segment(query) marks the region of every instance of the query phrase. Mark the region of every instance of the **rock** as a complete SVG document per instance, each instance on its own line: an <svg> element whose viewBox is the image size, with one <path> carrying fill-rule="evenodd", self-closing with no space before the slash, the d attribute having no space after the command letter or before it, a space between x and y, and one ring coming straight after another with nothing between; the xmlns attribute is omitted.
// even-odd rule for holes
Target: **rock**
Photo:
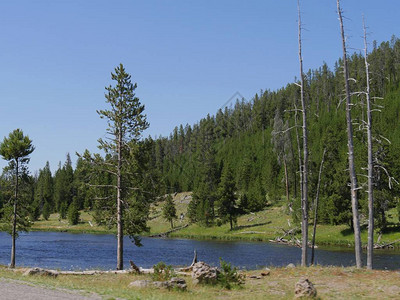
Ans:
<svg viewBox="0 0 400 300"><path fill-rule="evenodd" d="M171 287L169 281L153 281L155 282L150 283L154 286L158 288L165 288L169 289Z"/></svg>
<svg viewBox="0 0 400 300"><path fill-rule="evenodd" d="M186 290L187 286L186 281L182 278L174 277L168 282L170 283L172 288L176 288L182 290Z"/></svg>
<svg viewBox="0 0 400 300"><path fill-rule="evenodd" d="M142 288L150 286L152 283L152 281L148 280L138 280L131 282L129 285L129 287L138 287Z"/></svg>
<svg viewBox="0 0 400 300"><path fill-rule="evenodd" d="M317 292L315 288L311 282L306 278L301 278L295 285L295 298L304 298L302 297L309 298L313 298L317 296Z"/></svg>
<svg viewBox="0 0 400 300"><path fill-rule="evenodd" d="M262 273L261 272L261 276L266 276L270 275L270 269L266 267Z"/></svg>
<svg viewBox="0 0 400 300"><path fill-rule="evenodd" d="M261 277L256 275L250 275L249 278L254 279L261 279Z"/></svg>
<svg viewBox="0 0 400 300"><path fill-rule="evenodd" d="M296 266L292 263L291 263L287 265L286 268L295 268Z"/></svg>
<svg viewBox="0 0 400 300"><path fill-rule="evenodd" d="M31 268L24 272L23 276L35 275L46 276L52 277L56 277L58 276L58 272L57 271L49 270L44 269L36 267L37 268Z"/></svg>
<svg viewBox="0 0 400 300"><path fill-rule="evenodd" d="M152 287L167 289L171 289L174 288L182 290L186 290L187 286L185 279L173 277L175 278L171 278L171 280L167 281L160 281L142 280L138 280L134 281L129 284L129 287L137 287L141 288Z"/></svg>
<svg viewBox="0 0 400 300"><path fill-rule="evenodd" d="M196 284L214 284L217 282L217 278L219 273L218 269L216 267L212 267L205 263L206 262L201 262L198 262L193 265L192 274L193 282Z"/></svg>

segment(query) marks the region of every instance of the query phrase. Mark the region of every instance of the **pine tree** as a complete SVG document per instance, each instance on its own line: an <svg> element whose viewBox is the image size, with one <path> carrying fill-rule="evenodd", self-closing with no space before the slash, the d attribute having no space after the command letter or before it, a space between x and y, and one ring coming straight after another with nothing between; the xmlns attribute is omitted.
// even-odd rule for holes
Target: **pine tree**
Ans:
<svg viewBox="0 0 400 300"><path fill-rule="evenodd" d="M68 221L70 225L77 225L79 221L80 215L80 211L79 213L78 207L75 202L72 202L69 207L68 210L67 217L68 215Z"/></svg>
<svg viewBox="0 0 400 300"><path fill-rule="evenodd" d="M9 170L12 170L15 184L11 218L12 224L11 228L12 242L11 257L10 268L15 268L15 241L18 234L18 229L26 229L26 221L20 211L19 202L19 182L21 175L26 177L27 171L27 165L30 159L29 156L35 149L32 143L28 136L24 136L22 130L16 129L7 136L4 139L0 146L0 154L5 160L9 161Z"/></svg>
<svg viewBox="0 0 400 300"><path fill-rule="evenodd" d="M232 169L228 166L225 166L223 170L220 183L218 187L218 194L217 192L218 198L217 202L218 212L219 216L225 221L229 221L231 231L233 228L233 224L236 220L238 213L238 209L236 205L236 187Z"/></svg>
<svg viewBox="0 0 400 300"><path fill-rule="evenodd" d="M134 159L131 154L134 147L140 139L142 133L149 125L146 120L146 116L144 113L144 107L134 93L137 86L131 82L131 75L128 74L121 63L111 75L112 80L116 81L116 86L112 86L106 87L106 102L111 106L110 109L97 111L101 118L107 119L108 125L107 133L110 139L106 140L99 139L99 148L103 150L110 158L103 167L108 166L107 171L115 176L116 180L116 184L112 186L116 189L116 198L117 210L116 214L117 224L117 270L123 270L123 247L124 223L127 223L125 219L129 214L124 214L125 204L129 194L128 188L129 184L127 180L127 169L131 163L129 159ZM133 236L145 228L141 226L138 227L132 224L128 228L134 230L134 232L128 232L129 236ZM138 207L136 204L131 207Z"/></svg>
<svg viewBox="0 0 400 300"><path fill-rule="evenodd" d="M177 219L176 208L171 195L169 194L166 198L166 200L162 210L163 216L169 223L170 221L171 228L173 228L173 220L176 219Z"/></svg>
<svg viewBox="0 0 400 300"><path fill-rule="evenodd" d="M51 208L54 208L53 193L53 180L50 168L49 162L47 162L44 168L39 171L39 175L36 183L35 196L35 204L34 202L35 209L37 209L40 216L40 210L42 213L47 202L47 210L45 215L48 217L52 211L51 212Z"/></svg>

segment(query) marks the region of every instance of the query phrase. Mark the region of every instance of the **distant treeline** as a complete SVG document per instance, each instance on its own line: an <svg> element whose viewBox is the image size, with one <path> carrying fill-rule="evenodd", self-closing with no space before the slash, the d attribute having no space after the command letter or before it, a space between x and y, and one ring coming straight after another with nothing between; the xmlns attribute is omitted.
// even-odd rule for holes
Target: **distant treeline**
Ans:
<svg viewBox="0 0 400 300"><path fill-rule="evenodd" d="M140 190L140 196L151 202L163 194L185 191L193 191L193 199L188 212L191 220L208 225L222 219L222 200L232 177L234 194L231 215L260 210L271 204L280 203L287 205L288 211L296 220L300 215L299 168L299 153L302 147L301 130L297 130L297 110L300 106L299 88L294 82L276 91L259 91L250 102L240 98L232 105L222 108L213 116L208 115L195 125L178 125L168 137L146 138L139 143L139 150L136 154L136 163L142 164L138 181L131 185ZM319 167L324 149L326 154L321 180L319 214L319 222L333 224L351 224L351 206L347 157L345 108L342 103L344 96L342 61L338 59L332 71L326 64L315 70L308 71L305 80L306 86L305 90L308 107L310 166L310 200L315 197ZM372 96L376 97L373 117L375 171L375 185L376 225L383 230L387 225L387 211L398 205L399 187L395 180L400 180L400 41L394 37L389 42L375 43L369 57ZM91 210L100 223L102 214L113 208L114 190L106 188L115 179L109 174L98 170L94 173L92 164L84 157L90 157L90 152L78 157L76 168L72 167L70 157L52 175L48 164L35 175L27 175L22 184L22 191L32 220L37 220L42 214L45 219L53 212L58 212L61 218L65 218L69 208ZM354 106L352 112L356 130L354 138L357 173L361 187L365 181L367 155L366 134L362 128L365 120L365 100L361 92L365 91L365 70L363 55L356 53L349 58L350 75ZM10 170L6 169L1 176L0 207L11 198ZM361 210L367 213L366 194L364 189L359 189Z"/></svg>

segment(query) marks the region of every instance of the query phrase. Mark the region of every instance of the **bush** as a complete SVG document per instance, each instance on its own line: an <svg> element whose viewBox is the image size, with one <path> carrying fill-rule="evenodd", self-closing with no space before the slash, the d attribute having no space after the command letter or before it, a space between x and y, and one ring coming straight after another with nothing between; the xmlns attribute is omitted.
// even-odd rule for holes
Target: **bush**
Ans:
<svg viewBox="0 0 400 300"><path fill-rule="evenodd" d="M50 204L49 206L48 202L46 202L43 207L42 214L44 220L48 220L50 216Z"/></svg>
<svg viewBox="0 0 400 300"><path fill-rule="evenodd" d="M66 219L67 217L67 207L66 203L62 203L60 206L59 211L59 217L60 221L62 219Z"/></svg>
<svg viewBox="0 0 400 300"><path fill-rule="evenodd" d="M171 265L167 265L163 262L162 261L157 264L153 266L154 270L154 272L152 275L152 279L156 281L166 281L170 279L175 276L175 273Z"/></svg>
<svg viewBox="0 0 400 300"><path fill-rule="evenodd" d="M238 271L236 267L232 267L231 264L226 262L220 258L220 263L221 269L219 274L218 275L218 283L223 287L227 289L231 289L233 285L234 286L239 286L243 284L244 284L244 279L243 275L238 273Z"/></svg>
<svg viewBox="0 0 400 300"><path fill-rule="evenodd" d="M68 221L70 225L77 225L79 221L80 215L80 213L77 207L74 203L71 203L68 209Z"/></svg>

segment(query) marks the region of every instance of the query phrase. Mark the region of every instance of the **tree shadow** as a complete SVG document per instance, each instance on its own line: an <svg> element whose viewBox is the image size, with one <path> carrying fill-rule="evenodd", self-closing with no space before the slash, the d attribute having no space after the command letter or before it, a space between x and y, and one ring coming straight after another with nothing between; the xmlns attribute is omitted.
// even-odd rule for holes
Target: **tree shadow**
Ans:
<svg viewBox="0 0 400 300"><path fill-rule="evenodd" d="M384 229L382 231L383 234L392 233L396 233L400 232L400 225L392 223L393 224L389 225ZM341 234L344 236L348 236L353 234L354 233L352 228L348 228L341 230ZM362 225L361 227L360 225L361 232L369 230L367 225ZM375 230L379 229L375 227Z"/></svg>
<svg viewBox="0 0 400 300"><path fill-rule="evenodd" d="M392 233L396 233L400 232L400 226L398 225L392 225L390 226L390 225L388 226L384 229L382 231L383 234Z"/></svg>
<svg viewBox="0 0 400 300"><path fill-rule="evenodd" d="M245 225L236 226L231 230L234 231L239 230L241 229L255 227L264 225L271 224L271 221L266 222L260 223Z"/></svg>
<svg viewBox="0 0 400 300"><path fill-rule="evenodd" d="M348 236L353 234L354 233L352 228L348 228L341 230L340 234L341 233L343 236Z"/></svg>

